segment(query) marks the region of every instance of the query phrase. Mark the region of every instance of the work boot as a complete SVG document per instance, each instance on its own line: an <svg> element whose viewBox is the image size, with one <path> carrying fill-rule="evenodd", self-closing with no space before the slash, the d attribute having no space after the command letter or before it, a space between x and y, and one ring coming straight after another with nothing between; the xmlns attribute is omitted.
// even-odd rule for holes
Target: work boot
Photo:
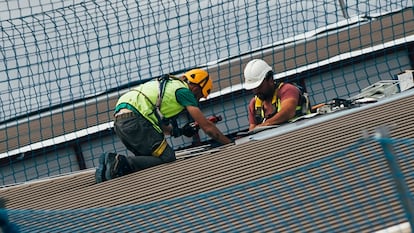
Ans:
<svg viewBox="0 0 414 233"><path fill-rule="evenodd" d="M106 181L105 173L106 171L106 161L109 154L114 154L112 153L102 153L99 159L98 166L96 169L95 176L96 183L100 183Z"/></svg>
<svg viewBox="0 0 414 233"><path fill-rule="evenodd" d="M125 156L124 155L109 153L107 159L106 157L105 176L106 180L114 179L115 178L126 175L132 172L132 171L129 165Z"/></svg>

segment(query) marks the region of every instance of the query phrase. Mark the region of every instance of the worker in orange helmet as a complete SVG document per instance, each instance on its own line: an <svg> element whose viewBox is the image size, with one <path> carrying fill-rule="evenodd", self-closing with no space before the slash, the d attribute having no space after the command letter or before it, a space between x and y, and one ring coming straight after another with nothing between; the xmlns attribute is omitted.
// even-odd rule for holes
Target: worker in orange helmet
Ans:
<svg viewBox="0 0 414 233"><path fill-rule="evenodd" d="M130 151L136 156L127 156L114 153L106 153L102 154L99 160L99 164L95 174L96 182L98 183L140 170L176 160L175 153L165 139L165 135L171 135L175 137L183 135L190 136L196 133L191 127L184 128L178 128L177 123L175 118L183 111L187 111L192 118L205 133L213 139L223 144L227 144L233 142L228 138L215 126L216 125L205 117L198 106L200 98L207 98L213 87L212 82L207 71L200 69L192 69L179 78L169 75L165 75L160 78L148 81L131 90L124 94L119 98L114 111L114 129L116 134L129 151Z"/></svg>

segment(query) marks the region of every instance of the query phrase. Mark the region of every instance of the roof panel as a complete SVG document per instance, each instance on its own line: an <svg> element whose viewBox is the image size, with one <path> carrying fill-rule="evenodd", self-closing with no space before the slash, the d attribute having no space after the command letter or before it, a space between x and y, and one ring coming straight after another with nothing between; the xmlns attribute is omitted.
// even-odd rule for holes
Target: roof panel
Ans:
<svg viewBox="0 0 414 233"><path fill-rule="evenodd" d="M344 231L372 232L404 221L404 216L393 187L391 178L380 147L371 137L380 126L390 126L392 138L414 138L412 127L414 123L411 106L414 100L413 91L359 110L349 109L335 117L321 116L316 122L309 124L304 121L294 130L272 135L278 128L261 134L267 134L268 138L225 147L217 152L202 156L198 156L151 168L99 184L94 184L93 170L86 172L0 189L0 195L8 199L7 207L13 221L33 230L38 228L77 231L81 229L85 232L106 230L129 231L267 231L272 230L297 232L304 231L333 232ZM413 145L397 142L404 171L412 172L414 168L412 158L406 155L413 152ZM408 185L414 189L412 180Z"/></svg>

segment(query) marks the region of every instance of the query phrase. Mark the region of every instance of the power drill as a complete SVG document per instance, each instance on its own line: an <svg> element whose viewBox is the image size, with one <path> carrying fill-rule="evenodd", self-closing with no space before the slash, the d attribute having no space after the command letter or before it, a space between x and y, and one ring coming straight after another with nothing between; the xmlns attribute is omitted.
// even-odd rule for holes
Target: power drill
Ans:
<svg viewBox="0 0 414 233"><path fill-rule="evenodd" d="M210 116L206 118L208 120L214 123L216 123L222 120L222 117L220 116L212 115L214 116ZM188 124L194 128L197 128L198 131L199 128L199 124L197 122L193 122Z"/></svg>
<svg viewBox="0 0 414 233"><path fill-rule="evenodd" d="M192 123L188 123L181 128L182 133L184 136L191 137L196 135L197 133L198 135L198 130L200 129L199 124L196 122L190 122ZM214 115L212 116L207 117L207 120L212 121L210 122L216 123L222 120L222 118L223 117Z"/></svg>

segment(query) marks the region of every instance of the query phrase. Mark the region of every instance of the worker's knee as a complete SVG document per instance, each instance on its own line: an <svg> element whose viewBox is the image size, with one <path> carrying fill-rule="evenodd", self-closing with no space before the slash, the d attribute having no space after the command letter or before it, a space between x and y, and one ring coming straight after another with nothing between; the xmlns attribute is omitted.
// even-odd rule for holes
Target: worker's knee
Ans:
<svg viewBox="0 0 414 233"><path fill-rule="evenodd" d="M164 162L172 162L176 160L175 153L175 152L169 145L164 151L162 155L160 157L163 161Z"/></svg>
<svg viewBox="0 0 414 233"><path fill-rule="evenodd" d="M170 147L165 139L160 143L160 144L156 146L152 153L153 156L158 157L164 162L171 162L176 160L175 154L174 150Z"/></svg>

